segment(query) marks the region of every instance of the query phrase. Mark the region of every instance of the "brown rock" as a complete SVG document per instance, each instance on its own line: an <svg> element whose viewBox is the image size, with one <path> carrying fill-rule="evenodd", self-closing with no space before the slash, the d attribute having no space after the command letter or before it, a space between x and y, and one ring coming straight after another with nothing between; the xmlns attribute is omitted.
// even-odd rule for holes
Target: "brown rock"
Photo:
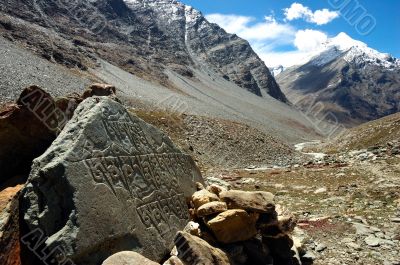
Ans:
<svg viewBox="0 0 400 265"><path fill-rule="evenodd" d="M185 229L184 227L184 232L186 232L192 235L196 236L201 237L201 233L200 226L198 223L191 221L186 225Z"/></svg>
<svg viewBox="0 0 400 265"><path fill-rule="evenodd" d="M205 189L204 185L201 183L197 182L196 185L197 192L198 191Z"/></svg>
<svg viewBox="0 0 400 265"><path fill-rule="evenodd" d="M274 196L272 193L259 191L254 192L250 192L235 190L231 190L229 191L224 191L220 193L220 197L221 201L223 201L227 203L229 209L237 209L237 208L249 211L252 211L260 213L270 213L274 211L275 207L274 200Z"/></svg>
<svg viewBox="0 0 400 265"><path fill-rule="evenodd" d="M276 224L278 220L278 214L274 211L270 213L261 213L258 221L258 225L263 226L270 224Z"/></svg>
<svg viewBox="0 0 400 265"><path fill-rule="evenodd" d="M22 93L16 104L8 105L0 111L0 183L4 183L8 179L16 175L28 175L33 159L41 155L50 145L56 136L56 131L58 130L62 115L56 110L54 101L48 93L36 86L32 86L25 89Z"/></svg>
<svg viewBox="0 0 400 265"><path fill-rule="evenodd" d="M259 225L262 235L275 237L287 234L292 233L297 224L297 220L294 216L290 215L291 216L287 216L279 217L277 221L271 223L261 224Z"/></svg>
<svg viewBox="0 0 400 265"><path fill-rule="evenodd" d="M202 231L201 236L201 238L207 242L212 245L217 245L219 244L216 238L212 233L211 231Z"/></svg>
<svg viewBox="0 0 400 265"><path fill-rule="evenodd" d="M229 260L226 254L221 250L213 247L208 243L202 239L191 235L187 233L183 232L178 232L175 240L175 244L177 248L178 252L178 258L182 261L184 265L191 265L195 264L208 265L230 265Z"/></svg>
<svg viewBox="0 0 400 265"><path fill-rule="evenodd" d="M227 205L225 202L213 201L215 202L210 202L205 204L201 206L197 209L197 216L200 217L208 216L214 214L220 213L225 211L229 209L227 209Z"/></svg>
<svg viewBox="0 0 400 265"><path fill-rule="evenodd" d="M10 187L5 189L0 192L0 250L0 264L5 265L21 265L20 252L21 248L19 238L20 238L19 221L19 202L18 198L22 185L18 185L14 187Z"/></svg>
<svg viewBox="0 0 400 265"><path fill-rule="evenodd" d="M177 257L175 256L173 256L169 258L163 265L184 265L184 263Z"/></svg>
<svg viewBox="0 0 400 265"><path fill-rule="evenodd" d="M124 251L115 254L106 259L102 264L103 265L159 265L159 263L154 262L141 255L138 253L130 251Z"/></svg>
<svg viewBox="0 0 400 265"><path fill-rule="evenodd" d="M251 239L251 240L243 242L244 250L248 257L248 264L257 265L274 264L274 263L271 256L270 255L270 251L268 247L264 244L262 242L260 239Z"/></svg>
<svg viewBox="0 0 400 265"><path fill-rule="evenodd" d="M296 226L298 221L294 216L290 215L291 216L287 216L279 217L278 220L278 224L281 231L285 233L292 233Z"/></svg>
<svg viewBox="0 0 400 265"><path fill-rule="evenodd" d="M263 237L263 243L266 244L270 251L271 256L273 257L274 263L274 264L287 265L299 265L298 261L296 257L296 252L292 250L292 248L294 244L292 239L287 235L284 236L275 238L269 237Z"/></svg>
<svg viewBox="0 0 400 265"><path fill-rule="evenodd" d="M218 196L204 189L194 193L192 196L192 201L194 205L195 208L197 209L201 206L207 203L214 201L219 201L219 200Z"/></svg>
<svg viewBox="0 0 400 265"><path fill-rule="evenodd" d="M228 190L223 187L215 184L213 184L207 187L208 192L209 190L212 194L213 193L219 196L220 193L224 191L226 191Z"/></svg>
<svg viewBox="0 0 400 265"><path fill-rule="evenodd" d="M222 213L207 222L208 227L212 230L218 241L225 243L231 243L243 241L248 240L254 237L257 233L256 224L259 214L255 213L248 214L245 210L236 209L234 210L229 210Z"/></svg>
<svg viewBox="0 0 400 265"><path fill-rule="evenodd" d="M83 100L78 94L72 94L67 96L58 98L55 101L56 107L60 109L66 116L68 120L72 118L73 115L75 110L78 106Z"/></svg>
<svg viewBox="0 0 400 265"><path fill-rule="evenodd" d="M195 220L197 218L196 211L195 209L190 208L189 211L190 220Z"/></svg>
<svg viewBox="0 0 400 265"><path fill-rule="evenodd" d="M400 198L396 200L395 199L395 203L397 203L397 208L400 209Z"/></svg>
<svg viewBox="0 0 400 265"><path fill-rule="evenodd" d="M82 97L84 99L95 96L107 96L113 99L117 99L116 94L116 90L115 86L104 84L95 83L95 84L90 85L83 94Z"/></svg>
<svg viewBox="0 0 400 265"><path fill-rule="evenodd" d="M249 258L245 252L244 249L243 245L239 243L235 244L230 244L226 246L223 247L224 252L228 255L229 259L231 264L244 264L249 264L248 262Z"/></svg>

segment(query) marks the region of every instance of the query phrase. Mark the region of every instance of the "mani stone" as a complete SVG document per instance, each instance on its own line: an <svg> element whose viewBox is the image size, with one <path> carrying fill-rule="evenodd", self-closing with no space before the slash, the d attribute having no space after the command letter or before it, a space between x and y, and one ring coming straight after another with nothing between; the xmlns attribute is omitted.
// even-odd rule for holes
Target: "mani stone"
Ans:
<svg viewBox="0 0 400 265"><path fill-rule="evenodd" d="M219 196L221 200L227 203L229 209L241 209L261 213L270 213L275 210L274 197L273 193L257 191L259 192L251 192L235 190L231 190L229 191L225 191L221 192Z"/></svg>
<svg viewBox="0 0 400 265"><path fill-rule="evenodd" d="M79 105L74 114L61 133L46 152L34 161L31 173L23 193L23 207L24 219L29 230L33 231L39 228L47 239L42 247L49 251L57 249L58 256L64 256L78 265L97 265L113 254L122 251L135 251L154 261L160 262L173 246L173 240L177 232L183 229L189 220L187 202L196 190L195 182L203 182L201 175L192 158L176 148L168 137L155 128L130 113L119 103L106 97L93 97L85 100Z"/></svg>

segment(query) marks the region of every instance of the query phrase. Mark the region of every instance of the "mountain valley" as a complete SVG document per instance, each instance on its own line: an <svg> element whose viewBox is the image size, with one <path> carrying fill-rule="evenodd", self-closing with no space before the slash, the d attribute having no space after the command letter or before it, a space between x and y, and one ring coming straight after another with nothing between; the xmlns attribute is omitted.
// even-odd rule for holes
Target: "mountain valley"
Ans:
<svg viewBox="0 0 400 265"><path fill-rule="evenodd" d="M283 265L400 264L400 60L371 48L343 32L327 40L300 65L269 67L253 49L252 43L211 22L199 11L176 0L7 0L0 3L0 265L125 265L129 264L178 265Z"/></svg>

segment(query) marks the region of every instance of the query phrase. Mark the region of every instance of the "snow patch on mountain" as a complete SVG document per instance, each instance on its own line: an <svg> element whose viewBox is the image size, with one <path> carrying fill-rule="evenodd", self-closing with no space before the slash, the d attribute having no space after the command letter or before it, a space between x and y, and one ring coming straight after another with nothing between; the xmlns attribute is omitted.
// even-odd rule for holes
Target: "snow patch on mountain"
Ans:
<svg viewBox="0 0 400 265"><path fill-rule="evenodd" d="M339 50L336 46L332 46L334 47L330 47L325 50L324 50L318 55L312 58L311 61L312 64L317 66L321 66L325 65L330 62L336 59L340 56L342 55L343 51Z"/></svg>
<svg viewBox="0 0 400 265"><path fill-rule="evenodd" d="M279 75L281 73L286 69L284 66L280 65L279 66L271 67L270 66L270 71L273 76L275 77Z"/></svg>
<svg viewBox="0 0 400 265"><path fill-rule="evenodd" d="M336 37L328 39L324 44L323 42L322 48L317 51L310 56L309 63L318 66L322 66L344 55L343 59L348 62L360 64L374 64L382 67L389 68L400 67L400 60L394 58L389 54L385 53L381 53L376 50L369 47L364 43L360 41L353 39L345 33L341 32Z"/></svg>

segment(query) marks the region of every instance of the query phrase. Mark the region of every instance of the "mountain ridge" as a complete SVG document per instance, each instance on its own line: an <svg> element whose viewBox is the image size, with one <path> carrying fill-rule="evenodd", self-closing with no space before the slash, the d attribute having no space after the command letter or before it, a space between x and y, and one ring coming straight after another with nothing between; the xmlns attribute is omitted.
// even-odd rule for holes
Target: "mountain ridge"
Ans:
<svg viewBox="0 0 400 265"><path fill-rule="evenodd" d="M364 43L352 39L344 33L340 33L337 37L328 40L320 50L305 64L290 67L276 77L282 89L289 99L303 111L318 110L318 115L326 117L332 121L340 123L350 127L372 120L380 118L400 111L400 60L370 48Z"/></svg>
<svg viewBox="0 0 400 265"><path fill-rule="evenodd" d="M54 45L62 51L56 50L56 56L48 52L49 47L40 47L43 43L34 43L32 48L50 60L54 60L73 67L77 67L84 70L97 62L88 56L94 57L98 56L114 63L130 72L165 85L169 85L168 78L164 71L166 67L186 76L194 75L189 68L196 68L200 65L215 72L239 86L261 97L269 95L283 102L288 102L273 77L264 63L253 50L248 42L235 35L229 34L215 24L209 23L200 12L177 1L171 0L156 1L152 0L99 0L83 4L79 8L76 3L66 3L60 6L55 2L47 0L36 0L19 4L15 1L8 1L0 4L0 10L10 15L35 23L59 34L64 40L56 38ZM93 21L97 17L106 21L97 34L92 33ZM86 12L87 17L78 18L72 12ZM3 18L2 27L6 29L9 22ZM14 32L14 40L16 34L20 41L23 34ZM32 32L23 32L28 36L32 36ZM110 47L110 43L118 45L117 47Z"/></svg>

